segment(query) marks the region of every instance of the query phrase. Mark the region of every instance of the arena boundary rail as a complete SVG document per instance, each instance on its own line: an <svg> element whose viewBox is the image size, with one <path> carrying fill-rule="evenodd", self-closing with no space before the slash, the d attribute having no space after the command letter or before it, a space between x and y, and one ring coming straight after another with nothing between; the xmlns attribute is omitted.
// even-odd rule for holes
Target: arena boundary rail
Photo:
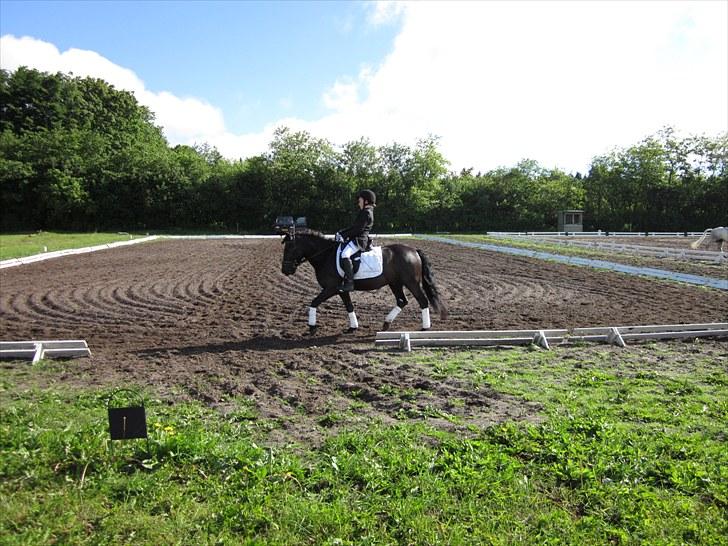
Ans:
<svg viewBox="0 0 728 546"><path fill-rule="evenodd" d="M18 266L59 257L86 253L147 242L161 239L194 240L237 239L261 239L280 238L280 235L181 235L177 236L173 235L150 235L134 239L130 236L130 240L98 245L90 247L86 247L47 252L19 258L12 258L0 261L0 269ZM412 233L404 233L400 234L373 234L372 238L394 238L411 237ZM125 232L120 232L120 234L128 234ZM329 238L335 237L330 234Z"/></svg>
<svg viewBox="0 0 728 546"><path fill-rule="evenodd" d="M552 343L602 342L624 347L628 341L636 341L709 337L728 338L728 323L698 323L694 324L611 326L565 329L500 330L458 331L381 331L376 333L375 346L411 351L413 347L423 346L434 347L461 346L473 347L480 346L501 346L536 345L549 350Z"/></svg>
<svg viewBox="0 0 728 546"><path fill-rule="evenodd" d="M700 237L704 232L689 232L685 231L671 232L623 232L598 230L587 232L555 232L551 231L499 232L493 231L485 232L485 235L494 236L535 236L539 237L550 236L589 237L686 237Z"/></svg>
<svg viewBox="0 0 728 546"><path fill-rule="evenodd" d="M0 342L0 358L13 359L32 359L33 364L44 358L67 358L90 357L91 353L85 340L42 340L40 341L4 341Z"/></svg>
<svg viewBox="0 0 728 546"><path fill-rule="evenodd" d="M703 234L672 232L649 233L595 232L488 232L489 236L506 239L522 239L526 237L551 244L608 250L646 256L665 257L688 260L695 260L721 263L723 261L728 260L728 255L717 251L674 248L607 242L610 236L635 238L688 237L699 236ZM591 241L579 240L588 237L604 238L605 241Z"/></svg>

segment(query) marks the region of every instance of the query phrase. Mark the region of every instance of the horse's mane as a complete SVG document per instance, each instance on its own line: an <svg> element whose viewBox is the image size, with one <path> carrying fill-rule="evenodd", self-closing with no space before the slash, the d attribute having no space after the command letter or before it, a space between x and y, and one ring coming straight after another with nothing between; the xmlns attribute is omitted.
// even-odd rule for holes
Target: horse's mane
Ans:
<svg viewBox="0 0 728 546"><path fill-rule="evenodd" d="M298 236L304 235L334 243L332 239L327 238L325 234L319 231L308 228L303 228L295 230L295 235Z"/></svg>

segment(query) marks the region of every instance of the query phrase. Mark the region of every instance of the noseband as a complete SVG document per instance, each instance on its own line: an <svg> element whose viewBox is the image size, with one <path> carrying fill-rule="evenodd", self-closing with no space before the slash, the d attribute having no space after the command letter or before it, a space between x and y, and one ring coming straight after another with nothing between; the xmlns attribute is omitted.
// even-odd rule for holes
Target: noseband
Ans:
<svg viewBox="0 0 728 546"><path fill-rule="evenodd" d="M306 257L302 257L295 260L283 260L283 267L287 266L291 267L295 269L296 268L307 259Z"/></svg>

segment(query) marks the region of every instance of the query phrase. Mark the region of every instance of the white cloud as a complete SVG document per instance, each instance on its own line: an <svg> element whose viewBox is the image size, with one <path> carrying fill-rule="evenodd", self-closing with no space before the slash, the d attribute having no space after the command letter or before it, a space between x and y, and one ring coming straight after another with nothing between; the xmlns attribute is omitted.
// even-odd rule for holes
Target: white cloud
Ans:
<svg viewBox="0 0 728 546"><path fill-rule="evenodd" d="M469 166L485 170L500 165L512 165L524 156L569 170L584 170L592 157L616 145L627 146L669 124L689 133L728 131L728 32L726 3L709 2L507 2L419 2L406 5L402 27L393 51L376 71L360 82L367 91L365 100L332 102L332 115L307 125L317 135L341 138L348 131L348 138L365 135L380 143L396 140L409 143L430 133L441 135L443 151L456 169ZM340 94L340 81L328 93Z"/></svg>
<svg viewBox="0 0 728 546"><path fill-rule="evenodd" d="M224 135L225 131L225 124L221 110L199 99L193 98L180 98L167 91L156 93L146 90L136 93L138 100L143 104L149 107L156 115L156 120L164 129L169 140L174 143L182 143L201 142L211 136Z"/></svg>
<svg viewBox="0 0 728 546"><path fill-rule="evenodd" d="M406 6L406 2L395 0L379 0L370 4L371 8L369 15L369 22L374 25L381 25L394 22L404 11Z"/></svg>
<svg viewBox="0 0 728 546"><path fill-rule="evenodd" d="M144 90L144 84L132 71L116 65L96 52L72 48L62 53L52 44L30 37L17 38L11 35L0 36L0 64L4 69L12 71L21 66L26 66L53 73L60 72L72 73L77 76L84 77L89 76L103 79L120 89L138 92Z"/></svg>
<svg viewBox="0 0 728 546"><path fill-rule="evenodd" d="M430 133L441 136L442 150L454 169L473 167L480 171L514 164L524 157L535 159L545 166L585 171L592 158L616 146L628 146L669 124L686 133L715 133L728 131L728 34L726 4L691 2L580 2L418 2L404 5L403 25L391 54L375 69L364 69L355 79L341 77L321 97L331 113L319 119L290 118L271 123L265 134L279 124L342 144L365 135L377 144L396 142L411 144Z"/></svg>
<svg viewBox="0 0 728 546"><path fill-rule="evenodd" d="M323 100L326 107L333 110L346 110L358 106L358 85L354 82L337 81L331 89L324 93Z"/></svg>
<svg viewBox="0 0 728 546"><path fill-rule="evenodd" d="M73 50L60 53L53 45L29 38L2 37L2 66L8 68L24 64L46 70L60 70L101 77L122 88L133 90L141 102L154 110L171 143L209 142L230 158L246 157L265 151L275 127L285 125L340 144L365 136L377 144L396 142L411 144L430 133L441 136L442 151L455 169L470 167L480 170L512 165L524 157L535 159L545 166L584 171L593 157L617 146L628 146L669 124L686 133L716 133L728 130L728 4L724 2L524 2L480 2L372 3L371 22L381 24L399 16L402 25L391 52L378 66L362 69L357 75L342 74L320 97L330 113L316 120L293 117L272 121L259 133L235 135L226 130L222 111L202 100L149 91L133 73L92 52Z"/></svg>
<svg viewBox="0 0 728 546"><path fill-rule="evenodd" d="M61 53L55 45L30 37L17 37L10 35L0 36L0 65L4 69L12 71L21 66L25 66L52 73L58 72L71 73L76 76L101 78L117 88L133 92L140 103L150 108L155 115L155 122L163 128L166 136L171 144L191 144L205 142L215 143L219 139L227 143L231 136L226 133L222 111L201 99L188 97L182 98L166 91L156 92L146 89L143 81L131 70L119 66L95 52L86 50L70 49ZM255 141L253 138L241 138L241 142Z"/></svg>

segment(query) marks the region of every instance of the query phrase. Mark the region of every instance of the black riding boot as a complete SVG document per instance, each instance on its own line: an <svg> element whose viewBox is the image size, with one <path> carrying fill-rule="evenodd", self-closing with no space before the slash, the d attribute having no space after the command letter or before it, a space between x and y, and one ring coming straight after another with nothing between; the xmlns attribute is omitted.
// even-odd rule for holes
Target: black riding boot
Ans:
<svg viewBox="0 0 728 546"><path fill-rule="evenodd" d="M339 288L340 291L345 292L354 291L353 270L353 266L350 258L341 258L341 266L344 273L344 278Z"/></svg>

